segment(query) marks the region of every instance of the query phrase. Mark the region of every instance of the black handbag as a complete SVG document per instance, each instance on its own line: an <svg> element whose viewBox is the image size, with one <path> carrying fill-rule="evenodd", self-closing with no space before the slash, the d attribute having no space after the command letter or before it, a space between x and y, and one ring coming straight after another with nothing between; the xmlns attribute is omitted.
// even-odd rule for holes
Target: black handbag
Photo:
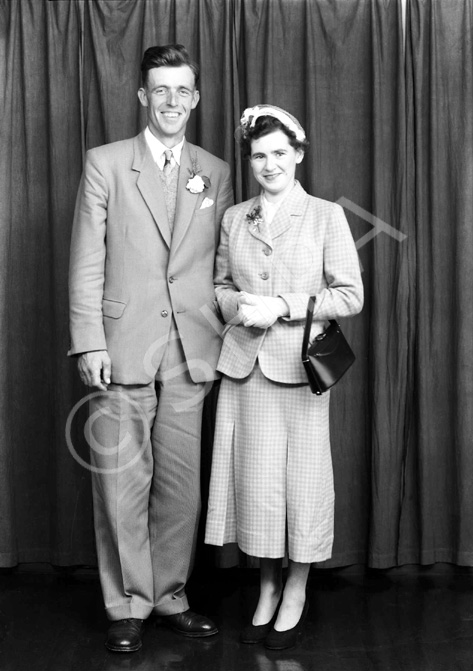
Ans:
<svg viewBox="0 0 473 671"><path fill-rule="evenodd" d="M302 362L306 371L312 393L319 395L331 388L345 373L355 360L355 356L344 336L338 323L334 320L329 320L329 326L323 332L316 336L313 342L309 345L309 339L315 301L315 296L311 296L308 305L302 348Z"/></svg>

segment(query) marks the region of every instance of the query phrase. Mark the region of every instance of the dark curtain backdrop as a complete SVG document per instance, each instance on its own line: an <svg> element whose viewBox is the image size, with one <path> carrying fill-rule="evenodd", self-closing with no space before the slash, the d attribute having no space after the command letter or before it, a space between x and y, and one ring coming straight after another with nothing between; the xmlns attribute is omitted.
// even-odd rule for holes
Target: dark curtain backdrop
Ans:
<svg viewBox="0 0 473 671"><path fill-rule="evenodd" d="M473 565L473 287L473 5L471 1L428 2L418 0L409 4L409 28L407 49L409 142L408 193L410 216L413 222L410 266L410 282L414 288L412 299L412 415L406 441L405 482L401 521L400 559L410 558L415 549L421 562L452 561L467 565Z"/></svg>
<svg viewBox="0 0 473 671"><path fill-rule="evenodd" d="M354 366L332 394L332 438L336 493L336 525L333 558L323 566L343 566L356 563L382 568L408 563L450 562L473 565L473 313L473 204L473 118L472 0L407 0L406 32L402 30L402 0L0 0L1 143L0 160L1 265L0 270L0 567L25 562L45 562L63 566L95 563L89 471L79 461L87 458L83 435L84 407L71 413L86 393L78 381L74 362L65 358L68 345L67 269L72 215L85 149L138 134L145 122L136 97L142 51L153 44L183 42L201 65L201 100L189 126L188 138L231 163L237 200L257 193L247 165L241 161L232 135L244 107L262 102L273 103L294 112L306 129L311 145L298 175L308 192L343 204L359 251L367 299L362 314L342 324L358 356ZM209 398L204 435L204 493L210 459L214 396ZM226 552L222 559L229 564L237 555Z"/></svg>

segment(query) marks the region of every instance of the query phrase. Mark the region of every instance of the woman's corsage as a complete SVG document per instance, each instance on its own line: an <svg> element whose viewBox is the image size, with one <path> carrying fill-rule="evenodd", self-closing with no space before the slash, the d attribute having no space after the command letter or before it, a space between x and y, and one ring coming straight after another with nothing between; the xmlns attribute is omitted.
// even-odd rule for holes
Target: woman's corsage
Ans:
<svg viewBox="0 0 473 671"><path fill-rule="evenodd" d="M250 224L252 224L259 232L259 226L263 223L263 219L261 214L262 210L261 206L256 206L251 212L246 215L246 218Z"/></svg>
<svg viewBox="0 0 473 671"><path fill-rule="evenodd" d="M198 163L197 154L192 158L192 170L190 170L190 177L186 185L186 189L194 194L198 194L203 192L205 188L209 188L211 184L209 178L206 176L202 176L198 174L201 170L201 169Z"/></svg>

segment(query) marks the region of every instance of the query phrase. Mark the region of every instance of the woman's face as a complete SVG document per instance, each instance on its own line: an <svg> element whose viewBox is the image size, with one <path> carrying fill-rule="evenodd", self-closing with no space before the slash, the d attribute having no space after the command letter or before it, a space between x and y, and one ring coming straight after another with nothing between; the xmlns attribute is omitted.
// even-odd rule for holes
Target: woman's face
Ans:
<svg viewBox="0 0 473 671"><path fill-rule="evenodd" d="M283 197L292 189L295 177L296 165L303 160L303 152L292 147L286 134L281 129L251 141L251 152L250 161L255 179L259 182L268 196L272 196L271 200L277 200Z"/></svg>

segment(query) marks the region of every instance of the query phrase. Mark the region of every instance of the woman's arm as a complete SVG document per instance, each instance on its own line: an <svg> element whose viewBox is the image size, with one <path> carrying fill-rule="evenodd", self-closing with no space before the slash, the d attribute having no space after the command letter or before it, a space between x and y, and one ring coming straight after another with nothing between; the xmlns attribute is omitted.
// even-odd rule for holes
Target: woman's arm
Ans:
<svg viewBox="0 0 473 671"><path fill-rule="evenodd" d="M220 235L220 240L216 256L214 277L215 291L220 310L225 322L237 323L238 319L238 300L239 290L233 283L229 253L229 238L232 220L227 210L222 221Z"/></svg>
<svg viewBox="0 0 473 671"><path fill-rule="evenodd" d="M324 243L323 269L326 286L316 293L316 300L313 319L321 321L354 315L361 311L363 304L363 287L357 250L347 221L343 210L341 206L334 204L333 213L331 218L327 225ZM306 316L307 306L310 293L284 293L280 294L289 306L289 315L284 319L291 320L303 320Z"/></svg>

